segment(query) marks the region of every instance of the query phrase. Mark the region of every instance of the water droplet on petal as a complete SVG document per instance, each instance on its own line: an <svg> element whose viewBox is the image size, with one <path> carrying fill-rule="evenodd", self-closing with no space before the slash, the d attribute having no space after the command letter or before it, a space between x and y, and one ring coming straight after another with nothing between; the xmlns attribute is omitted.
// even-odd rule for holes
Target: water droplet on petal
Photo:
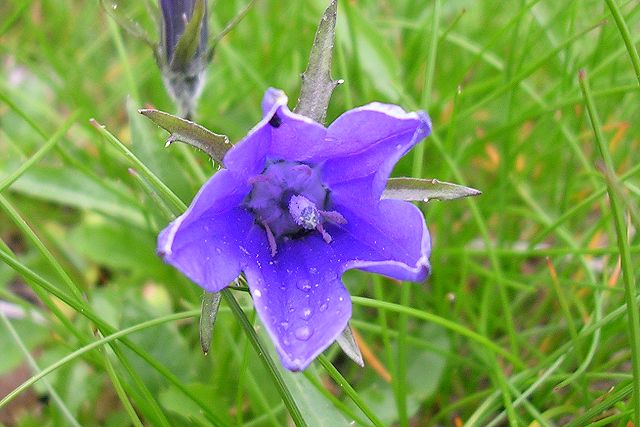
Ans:
<svg viewBox="0 0 640 427"><path fill-rule="evenodd" d="M257 289L253 291L253 293L254 297L258 298L262 296L261 291Z"/></svg>
<svg viewBox="0 0 640 427"><path fill-rule="evenodd" d="M313 274L317 274L317 268L313 267L312 266L309 270L310 273Z"/></svg>
<svg viewBox="0 0 640 427"><path fill-rule="evenodd" d="M302 291L305 292L309 292L311 289L311 285L309 281L310 280L302 279L296 283L296 287Z"/></svg>
<svg viewBox="0 0 640 427"><path fill-rule="evenodd" d="M311 308L310 307L306 307L302 309L300 313L300 317L304 320L307 320L312 316L313 312Z"/></svg>
<svg viewBox="0 0 640 427"><path fill-rule="evenodd" d="M325 301L325 303L322 303L319 307L319 311L322 312L326 311L327 307L328 309L328 305Z"/></svg>
<svg viewBox="0 0 640 427"><path fill-rule="evenodd" d="M285 321L281 322L280 321L280 326L285 330L287 330L289 327L289 323Z"/></svg>
<svg viewBox="0 0 640 427"><path fill-rule="evenodd" d="M295 337L300 340L302 341L306 341L311 337L313 333L313 329L307 325L303 325L303 326L298 327L295 332Z"/></svg>
<svg viewBox="0 0 640 427"><path fill-rule="evenodd" d="M219 247L215 247L217 248L215 249L218 254L221 254L222 252L222 251Z"/></svg>

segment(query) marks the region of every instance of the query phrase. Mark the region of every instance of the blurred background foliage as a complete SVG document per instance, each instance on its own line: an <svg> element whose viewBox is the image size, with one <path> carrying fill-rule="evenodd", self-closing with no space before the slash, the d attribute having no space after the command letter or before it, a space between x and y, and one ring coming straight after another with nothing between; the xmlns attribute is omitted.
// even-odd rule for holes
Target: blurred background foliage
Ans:
<svg viewBox="0 0 640 427"><path fill-rule="evenodd" d="M408 110L425 109L432 117L435 133L399 163L393 175L438 178L482 189L484 195L470 200L423 205L433 239L432 276L425 285L402 284L361 272L348 272L343 278L354 298L353 324L367 367L357 367L333 347L303 374L281 373L309 425L430 425L625 425L632 418L640 379L632 374L635 330L629 332L623 279L638 277L638 135L640 79L612 10L618 9L636 47L640 38L640 4L635 1L602 1L341 0L339 7L333 76L346 80L334 93L327 122L350 108L374 101L397 103ZM2 258L0 265L0 399L52 364L107 335L141 324L139 331L124 332L128 340L82 352L0 408L0 422L9 425L189 425L286 425L287 410L239 325L223 302L215 329L211 354L203 357L198 342L199 289L155 257L155 236L168 221L156 190L104 134L107 129L187 204L215 168L204 154L178 144L164 149L165 134L136 113L144 105L175 113L149 47L116 24L97 1L4 0L0 5L0 230ZM318 20L327 2L258 0L243 21L219 43L194 120L215 132L227 134L235 143L259 120L261 94L270 86L285 90L293 107ZM114 3L109 12L157 38L157 4L150 0ZM605 172L578 80L578 69L585 69L615 170ZM613 187L626 213L628 241L620 246L606 192L611 173L624 177ZM209 3L210 34L216 34L247 2L230 0ZM249 295L235 293L250 319L254 319ZM622 274L621 249L634 261ZM340 371L347 384L337 382L328 361ZM114 328L105 333L87 313ZM55 291L77 302L71 307ZM271 347L258 323L258 335Z"/></svg>

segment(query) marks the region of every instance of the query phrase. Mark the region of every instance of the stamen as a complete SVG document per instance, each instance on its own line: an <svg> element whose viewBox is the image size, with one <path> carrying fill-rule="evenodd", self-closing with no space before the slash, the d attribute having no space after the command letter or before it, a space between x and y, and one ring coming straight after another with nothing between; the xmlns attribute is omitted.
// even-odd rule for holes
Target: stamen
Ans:
<svg viewBox="0 0 640 427"><path fill-rule="evenodd" d="M295 195L290 199L289 206L289 211L295 223L307 230L314 230L320 222L320 217L315 204L303 196Z"/></svg>
<svg viewBox="0 0 640 427"><path fill-rule="evenodd" d="M271 176L267 174L259 174L261 175L256 175L249 178L248 177L247 184L252 185L259 182L265 182L270 180Z"/></svg>
<svg viewBox="0 0 640 427"><path fill-rule="evenodd" d="M275 257L277 253L277 246L275 237L271 229L267 223L263 221L262 224L264 227L266 232L269 245L272 257Z"/></svg>
<svg viewBox="0 0 640 427"><path fill-rule="evenodd" d="M321 233L322 236L324 240L327 244L331 243L332 239L332 238L329 234L324 228L321 223L318 223L317 227L316 225L316 230Z"/></svg>
<svg viewBox="0 0 640 427"><path fill-rule="evenodd" d="M347 222L343 215L336 211L326 211L320 210L319 212L322 216L325 219L336 224L346 224Z"/></svg>
<svg viewBox="0 0 640 427"><path fill-rule="evenodd" d="M301 164L294 166L292 169L298 172L302 172L306 174L307 176L311 176L311 175L313 171L311 167L305 164Z"/></svg>

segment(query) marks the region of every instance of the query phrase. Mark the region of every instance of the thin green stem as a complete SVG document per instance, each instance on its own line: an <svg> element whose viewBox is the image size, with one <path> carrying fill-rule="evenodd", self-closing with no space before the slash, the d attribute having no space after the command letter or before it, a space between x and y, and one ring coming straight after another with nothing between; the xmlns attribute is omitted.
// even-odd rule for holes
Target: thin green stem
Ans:
<svg viewBox="0 0 640 427"><path fill-rule="evenodd" d="M605 0L613 16L619 31L626 47L639 84L640 84L640 57L631 36L629 29L615 0Z"/></svg>
<svg viewBox="0 0 640 427"><path fill-rule="evenodd" d="M581 89L583 93L598 149L604 161L605 168L608 173L608 191L611 209L613 216L619 251L620 251L621 263L628 317L629 337L632 355L633 389L634 425L640 425L640 315L636 301L637 292L634 272L624 216L624 209L615 191L613 182L618 180L612 158L607 145L601 126L600 121L590 90L585 71L581 71L579 80Z"/></svg>
<svg viewBox="0 0 640 427"><path fill-rule="evenodd" d="M229 289L225 289L221 291L222 295L235 316L265 367L273 379L276 387L285 404L294 423L298 426L305 426L307 425L293 397L290 393L284 381L273 360L269 355L268 349L264 345L258 337L253 327L246 316L244 312Z"/></svg>
<svg viewBox="0 0 640 427"><path fill-rule="evenodd" d="M380 301L364 297L351 296L354 304L400 313L405 313L412 317L437 324L468 338L487 348L494 353L502 356L521 369L526 365L516 356L495 344L492 340L469 329L459 324L431 313L400 305L384 301Z"/></svg>
<svg viewBox="0 0 640 427"><path fill-rule="evenodd" d="M362 411L373 424L378 427L384 426L384 423L380 420L348 382L325 356L321 354L317 359L325 369L329 375L336 383Z"/></svg>

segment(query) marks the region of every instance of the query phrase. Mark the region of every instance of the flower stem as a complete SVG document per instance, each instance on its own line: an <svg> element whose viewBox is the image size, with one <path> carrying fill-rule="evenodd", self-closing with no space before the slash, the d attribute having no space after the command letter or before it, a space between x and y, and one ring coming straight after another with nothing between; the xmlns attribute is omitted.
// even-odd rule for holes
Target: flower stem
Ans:
<svg viewBox="0 0 640 427"><path fill-rule="evenodd" d="M284 381L273 360L269 355L268 350L259 339L253 327L242 309L229 289L223 289L221 293L236 318L245 332L249 340L268 371L274 380L275 385L285 404L294 423L298 426L305 426L307 425L293 397L290 393Z"/></svg>

